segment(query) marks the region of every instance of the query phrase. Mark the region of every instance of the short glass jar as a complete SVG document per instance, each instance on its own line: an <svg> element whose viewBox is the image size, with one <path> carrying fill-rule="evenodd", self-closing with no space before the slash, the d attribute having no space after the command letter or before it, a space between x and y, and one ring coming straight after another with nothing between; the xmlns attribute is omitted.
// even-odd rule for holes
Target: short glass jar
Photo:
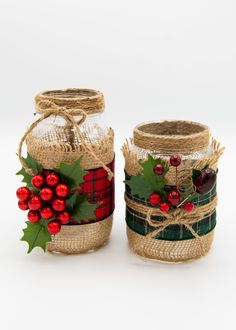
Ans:
<svg viewBox="0 0 236 330"><path fill-rule="evenodd" d="M126 203L126 213L127 233L130 246L137 254L150 258L166 261L175 262L198 258L203 255L210 249L213 238L214 229L216 224L216 181L212 182L210 189L202 194L197 193L193 175L201 175L205 168L209 168L216 178L217 162L223 151L215 140L210 141L210 132L208 127L199 123L186 121L164 121L162 122L151 122L140 124L134 129L133 136L130 143L126 143L123 147L123 152L125 159L126 191L125 197ZM181 160L177 166L172 166L170 159L174 156ZM173 190L178 196L178 202L174 204L170 194ZM160 174L154 168L158 163ZM157 180L157 184L152 183Z"/></svg>

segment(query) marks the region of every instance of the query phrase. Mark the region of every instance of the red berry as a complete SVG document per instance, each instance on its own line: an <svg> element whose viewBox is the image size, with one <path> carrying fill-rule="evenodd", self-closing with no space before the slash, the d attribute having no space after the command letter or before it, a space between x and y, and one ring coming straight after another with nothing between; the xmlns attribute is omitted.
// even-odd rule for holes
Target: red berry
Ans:
<svg viewBox="0 0 236 330"><path fill-rule="evenodd" d="M61 225L59 221L55 220L51 221L47 226L47 230L48 228L49 233L54 235L58 233L61 229Z"/></svg>
<svg viewBox="0 0 236 330"><path fill-rule="evenodd" d="M159 207L162 212L168 212L170 208L170 204L169 204L165 202L161 202L160 205L160 207Z"/></svg>
<svg viewBox="0 0 236 330"><path fill-rule="evenodd" d="M41 213L41 217L47 220L53 217L54 213L51 207L50 206L46 206L42 208L40 212Z"/></svg>
<svg viewBox="0 0 236 330"><path fill-rule="evenodd" d="M48 201L52 199L54 194L52 189L48 187L43 187L45 188L42 188L40 192L40 197L43 199L41 200Z"/></svg>
<svg viewBox="0 0 236 330"><path fill-rule="evenodd" d="M30 209L33 210L38 210L40 209L42 205L42 201L40 197L36 195L32 196L29 200L28 204Z"/></svg>
<svg viewBox="0 0 236 330"><path fill-rule="evenodd" d="M18 201L18 207L22 210L28 210L29 209L28 202L26 201Z"/></svg>
<svg viewBox="0 0 236 330"><path fill-rule="evenodd" d="M30 198L31 194L31 190L30 192L29 188L25 187L22 187L18 188L16 192L17 198L21 201L26 201Z"/></svg>
<svg viewBox="0 0 236 330"><path fill-rule="evenodd" d="M164 166L162 164L158 164L154 166L153 170L156 175L162 175L164 172Z"/></svg>
<svg viewBox="0 0 236 330"><path fill-rule="evenodd" d="M39 221L41 217L40 218L40 213L37 211L31 210L29 211L27 216L29 221L33 223L35 223Z"/></svg>
<svg viewBox="0 0 236 330"><path fill-rule="evenodd" d="M181 157L178 155L172 155L170 158L170 164L175 167L178 167L181 163Z"/></svg>
<svg viewBox="0 0 236 330"><path fill-rule="evenodd" d="M38 175L34 175L31 181L32 185L37 188L41 187L44 183L44 176L40 174L36 174Z"/></svg>
<svg viewBox="0 0 236 330"><path fill-rule="evenodd" d="M179 204L181 195L180 194L177 190L171 190L167 195L167 197L168 201L172 204L170 205L177 206Z"/></svg>
<svg viewBox="0 0 236 330"><path fill-rule="evenodd" d="M43 170L43 175L46 176L51 172L48 170Z"/></svg>
<svg viewBox="0 0 236 330"><path fill-rule="evenodd" d="M63 211L65 209L66 205L65 200L57 198L53 200L52 205L52 206L54 210L60 212L58 211Z"/></svg>
<svg viewBox="0 0 236 330"><path fill-rule="evenodd" d="M55 173L49 173L46 177L46 183L50 186L56 186L58 184L60 180L59 176Z"/></svg>
<svg viewBox="0 0 236 330"><path fill-rule="evenodd" d="M66 224L70 221L71 217L71 215L69 211L65 210L63 211L58 214L58 218L62 224Z"/></svg>
<svg viewBox="0 0 236 330"><path fill-rule="evenodd" d="M153 193L149 196L148 201L152 206L154 206L158 205L161 199L160 195L157 193Z"/></svg>
<svg viewBox="0 0 236 330"><path fill-rule="evenodd" d="M191 201L187 202L183 204L183 208L185 212L192 212L193 208L194 210L194 206L193 202L189 202Z"/></svg>
<svg viewBox="0 0 236 330"><path fill-rule="evenodd" d="M57 195L57 196L62 197L66 197L68 195L69 191L69 189L67 185L62 183L58 184L55 190Z"/></svg>

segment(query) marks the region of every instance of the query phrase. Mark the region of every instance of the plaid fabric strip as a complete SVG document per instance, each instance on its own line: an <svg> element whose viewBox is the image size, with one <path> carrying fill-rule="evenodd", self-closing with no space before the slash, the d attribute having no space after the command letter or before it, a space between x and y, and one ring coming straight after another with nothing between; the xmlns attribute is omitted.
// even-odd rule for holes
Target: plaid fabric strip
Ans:
<svg viewBox="0 0 236 330"><path fill-rule="evenodd" d="M79 193L86 193L88 197L88 201L99 205L95 211L96 220L94 222L102 220L110 216L113 212L115 207L114 198L114 175L111 181L108 180L107 173L103 168L96 168L98 169L89 170L87 174L84 177L84 182L80 186ZM107 166L114 174L115 160L114 160L109 164Z"/></svg>
<svg viewBox="0 0 236 330"><path fill-rule="evenodd" d="M153 227L149 226L145 220L145 215L130 208L126 207L126 222L129 228L142 235L144 235L156 229ZM187 230L185 226L174 225L170 225L161 232L155 238L159 239L170 240L181 240L190 239L194 236ZM213 230L216 224L216 211L210 216L205 218L198 222L193 225L193 228L198 234L200 236L204 235ZM196 194L190 199L194 204L196 206L200 206L210 203L216 195L216 183L209 192L203 195ZM126 185L126 193L128 197L138 203L146 205L151 206L147 201L131 194L131 191L128 185ZM152 220L161 222L163 221L163 217L153 216ZM126 172L126 180L130 178Z"/></svg>

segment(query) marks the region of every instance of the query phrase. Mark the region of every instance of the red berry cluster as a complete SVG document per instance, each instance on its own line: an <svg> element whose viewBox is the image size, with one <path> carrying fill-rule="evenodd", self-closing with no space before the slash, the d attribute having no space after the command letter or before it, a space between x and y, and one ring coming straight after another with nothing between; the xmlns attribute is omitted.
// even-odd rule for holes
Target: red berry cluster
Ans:
<svg viewBox="0 0 236 330"><path fill-rule="evenodd" d="M65 198L68 197L69 191L68 186L64 183L60 182L60 176L54 172L47 171L43 171L43 174L38 174L33 176L31 181L33 186L39 189L39 193L32 191L26 187L21 187L17 189L16 193L18 200L19 198L18 204L19 208L23 210L27 210L29 209L27 217L30 222L34 223L38 222L42 218L46 220L54 219L47 224L47 228L50 234L57 234L61 228L61 224L67 224L71 220L71 216L70 212L66 208L66 203Z"/></svg>
<svg viewBox="0 0 236 330"><path fill-rule="evenodd" d="M167 197L167 202L161 200L161 198L160 194L154 192L149 196L148 201L152 206L157 206L159 203L159 207L162 212L168 212L172 206L177 207L180 203L181 195L179 191L175 189L171 189L167 194L166 199ZM170 158L170 165L174 167L176 167L176 171L177 171L177 167L181 164L181 157L178 155L172 155ZM158 164L153 167L154 174L159 175L163 175L164 173L164 167L162 164ZM185 203L184 203L182 207L183 207L184 211L189 212L193 211L194 205L192 202L187 202Z"/></svg>

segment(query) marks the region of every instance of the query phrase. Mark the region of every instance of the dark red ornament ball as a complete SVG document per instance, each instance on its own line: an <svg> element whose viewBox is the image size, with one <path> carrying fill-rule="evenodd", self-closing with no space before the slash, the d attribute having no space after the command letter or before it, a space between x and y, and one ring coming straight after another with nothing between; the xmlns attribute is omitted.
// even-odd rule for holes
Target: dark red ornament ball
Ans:
<svg viewBox="0 0 236 330"><path fill-rule="evenodd" d="M61 229L61 225L59 221L55 220L51 221L47 226L47 228L49 233L54 235L58 233L58 231L59 233Z"/></svg>
<svg viewBox="0 0 236 330"><path fill-rule="evenodd" d="M162 212L168 212L170 209L170 204L166 202L161 202L159 207Z"/></svg>
<svg viewBox="0 0 236 330"><path fill-rule="evenodd" d="M31 194L31 190L30 192L29 188L25 187L22 187L18 188L16 192L17 198L21 201L26 201L30 198Z"/></svg>
<svg viewBox="0 0 236 330"><path fill-rule="evenodd" d="M46 177L46 181L47 185L51 186L55 186L59 183L60 179L58 175L57 174L52 172L53 173L49 173Z"/></svg>
<svg viewBox="0 0 236 330"><path fill-rule="evenodd" d="M158 205L161 200L161 196L157 193L153 193L149 196L148 201L152 206L154 206Z"/></svg>
<svg viewBox="0 0 236 330"><path fill-rule="evenodd" d="M61 224L68 224L69 220L70 222L71 216L71 215L69 211L65 210L63 211L58 214L58 219L60 220Z"/></svg>
<svg viewBox="0 0 236 330"><path fill-rule="evenodd" d="M35 174L31 180L32 185L37 188L41 188L39 187L43 186L45 179L43 175L39 174L36 175Z"/></svg>
<svg viewBox="0 0 236 330"><path fill-rule="evenodd" d="M181 157L178 155L172 155L170 158L170 164L175 167L178 167L181 163Z"/></svg>
<svg viewBox="0 0 236 330"><path fill-rule="evenodd" d="M46 219L47 220L53 217L54 215L54 213L51 207L50 206L46 206L42 208L40 212L42 218Z"/></svg>
<svg viewBox="0 0 236 330"><path fill-rule="evenodd" d="M167 198L171 205L176 206L179 204L181 195L180 194L177 190L172 190L167 194Z"/></svg>
<svg viewBox="0 0 236 330"><path fill-rule="evenodd" d="M28 220L33 223L35 223L39 221L41 217L40 218L40 214L39 211L30 210L27 215Z"/></svg>
<svg viewBox="0 0 236 330"><path fill-rule="evenodd" d="M162 164L158 164L154 166L153 170L156 175L163 175L164 171L164 166Z"/></svg>
<svg viewBox="0 0 236 330"><path fill-rule="evenodd" d="M185 212L192 212L194 208L194 203L189 201L190 202L187 202L183 204L183 208Z"/></svg>
<svg viewBox="0 0 236 330"><path fill-rule="evenodd" d="M64 210L66 206L66 204L65 200L59 198L55 198L52 202L52 206L54 210L59 212Z"/></svg>
<svg viewBox="0 0 236 330"><path fill-rule="evenodd" d="M26 201L18 201L18 207L22 210L28 210L29 209L28 202Z"/></svg>
<svg viewBox="0 0 236 330"><path fill-rule="evenodd" d="M39 210L42 206L42 201L40 197L36 195L35 195L33 196L32 196L29 200L28 204L30 209L33 210Z"/></svg>
<svg viewBox="0 0 236 330"><path fill-rule="evenodd" d="M62 183L58 184L55 190L56 191L56 195L59 197L67 197L68 193L69 193L69 189L67 185Z"/></svg>
<svg viewBox="0 0 236 330"><path fill-rule="evenodd" d="M41 199L45 201L49 201L53 198L54 194L53 190L52 189L48 187L45 187L41 189L40 194Z"/></svg>

